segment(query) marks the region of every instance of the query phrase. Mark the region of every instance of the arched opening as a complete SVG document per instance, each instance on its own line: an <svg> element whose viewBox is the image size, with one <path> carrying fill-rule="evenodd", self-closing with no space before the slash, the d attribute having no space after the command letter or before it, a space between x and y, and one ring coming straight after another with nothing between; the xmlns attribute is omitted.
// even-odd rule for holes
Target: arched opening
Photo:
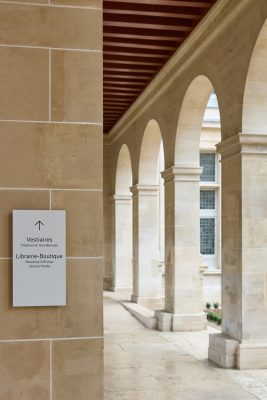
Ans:
<svg viewBox="0 0 267 400"><path fill-rule="evenodd" d="M159 168L158 168L160 149L161 147L162 137L159 125L156 120L151 120L147 125L144 134L142 142L140 154L139 169L139 185L149 185L158 184L159 176Z"/></svg>
<svg viewBox="0 0 267 400"><path fill-rule="evenodd" d="M244 95L243 108L242 129L242 133L263 134L267 134L267 71L266 67L267 53L267 20L266 20L261 30L255 45L251 59L247 76Z"/></svg>
<svg viewBox="0 0 267 400"><path fill-rule="evenodd" d="M130 191L130 188L132 184L132 172L130 154L127 146L124 144L121 148L118 159L117 164L116 174L115 193L118 195L129 195Z"/></svg>
<svg viewBox="0 0 267 400"><path fill-rule="evenodd" d="M161 132L158 124L155 120L151 120L146 127L143 138L140 152L139 167L139 175L138 184L134 193L134 243L134 287L133 300L151 309L158 309L162 307L164 303L164 207L164 192L162 179L160 173L164 167L164 152Z"/></svg>
<svg viewBox="0 0 267 400"><path fill-rule="evenodd" d="M132 290L132 196L129 188L132 186L132 174L131 161L128 147L124 144L121 149L118 158L116 173L115 192L113 200L113 229L114 227L113 237L113 290L117 292L126 292L131 294Z"/></svg>
<svg viewBox="0 0 267 400"><path fill-rule="evenodd" d="M220 295L220 276L218 271L220 267L220 211L220 172L218 164L219 157L216 153L216 145L220 140L220 128L218 118L219 112L216 97L210 80L204 76L197 76L190 85L185 95L180 112L177 129L175 149L175 165L172 170L172 180L167 173L165 183L166 199L172 214L166 226L166 296L165 309L178 315L176 323L175 315L173 321L173 330L193 330L202 329L205 325L205 316L203 312L203 304L206 300L217 302ZM180 317L185 314L193 316L191 321ZM211 289L214 285L214 279L219 274L219 286L216 278L216 288ZM209 283L205 282L209 277Z"/></svg>
<svg viewBox="0 0 267 400"><path fill-rule="evenodd" d="M204 304L209 303L213 306L214 302L221 304L221 175L220 154L216 151L216 146L221 140L221 132L220 115L217 97L214 91L213 91L208 101L203 120L200 138L200 166L203 170L200 179L200 240L201 268L203 268L203 300Z"/></svg>
<svg viewBox="0 0 267 400"><path fill-rule="evenodd" d="M156 120L151 120L146 127L141 147L139 167L139 184L148 186L151 185L156 185L158 201L157 209L158 231L158 248L157 263L160 276L162 275L164 282L164 261L165 245L164 241L165 233L165 227L164 225L165 215L164 211L165 207L164 196L165 198L164 189L164 181L161 175L161 171L163 171L165 166L164 151L162 136L159 125ZM164 297L164 290L160 293L160 297Z"/></svg>
<svg viewBox="0 0 267 400"><path fill-rule="evenodd" d="M185 95L180 112L176 136L175 153L175 165L182 166L199 167L199 154L200 138L204 114L207 106L208 101L213 91L213 87L209 79L204 76L199 76L191 83Z"/></svg>

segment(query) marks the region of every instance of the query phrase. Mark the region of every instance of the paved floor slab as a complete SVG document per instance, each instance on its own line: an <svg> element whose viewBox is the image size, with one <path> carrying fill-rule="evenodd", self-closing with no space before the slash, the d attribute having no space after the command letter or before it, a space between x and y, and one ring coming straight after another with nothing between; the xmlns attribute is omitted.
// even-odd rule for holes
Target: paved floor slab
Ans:
<svg viewBox="0 0 267 400"><path fill-rule="evenodd" d="M105 309L105 400L241 400L254 400L259 398L257 394L248 390L246 386L237 381L236 376L240 371L234 371L231 377L231 373L217 368L206 360L208 333L166 333L147 329L123 308L114 295L105 293L104 297ZM267 379L267 374L263 375L262 380Z"/></svg>

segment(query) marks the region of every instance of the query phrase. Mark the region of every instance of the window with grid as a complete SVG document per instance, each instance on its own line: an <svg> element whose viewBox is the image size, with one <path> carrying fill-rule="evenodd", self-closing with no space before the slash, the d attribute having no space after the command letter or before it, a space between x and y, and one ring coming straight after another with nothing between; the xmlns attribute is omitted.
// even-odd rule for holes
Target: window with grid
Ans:
<svg viewBox="0 0 267 400"><path fill-rule="evenodd" d="M200 218L200 251L202 255L214 255L215 253L215 218Z"/></svg>
<svg viewBox="0 0 267 400"><path fill-rule="evenodd" d="M203 210L215 210L215 200L216 202L215 195L215 190L201 190L200 193L200 209Z"/></svg>
<svg viewBox="0 0 267 400"><path fill-rule="evenodd" d="M200 153L200 167L204 168L200 178L202 182L215 182L216 178L216 170L215 163L216 159L214 153Z"/></svg>

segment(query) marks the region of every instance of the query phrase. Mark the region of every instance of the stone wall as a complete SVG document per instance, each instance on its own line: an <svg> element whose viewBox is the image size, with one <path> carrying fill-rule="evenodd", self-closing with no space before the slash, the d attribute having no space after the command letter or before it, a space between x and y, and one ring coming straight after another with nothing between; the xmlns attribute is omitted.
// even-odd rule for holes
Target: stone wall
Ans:
<svg viewBox="0 0 267 400"><path fill-rule="evenodd" d="M1 2L0 11L0 211L1 218L0 232L0 399L5 400L67 400L102 399L102 356L103 338L102 315L102 277L103 250L102 227L102 16L102 0L36 0L33 5L29 2ZM67 213L67 307L44 307L12 308L12 223L11 214L13 209L65 209Z"/></svg>

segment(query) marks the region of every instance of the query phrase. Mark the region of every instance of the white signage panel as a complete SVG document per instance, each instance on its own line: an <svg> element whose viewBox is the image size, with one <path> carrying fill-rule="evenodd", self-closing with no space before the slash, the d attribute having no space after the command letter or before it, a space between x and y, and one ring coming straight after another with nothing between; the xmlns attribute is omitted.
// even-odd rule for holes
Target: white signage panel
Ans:
<svg viewBox="0 0 267 400"><path fill-rule="evenodd" d="M41 306L62 306L66 305L66 214L65 210L13 210L13 307Z"/></svg>

